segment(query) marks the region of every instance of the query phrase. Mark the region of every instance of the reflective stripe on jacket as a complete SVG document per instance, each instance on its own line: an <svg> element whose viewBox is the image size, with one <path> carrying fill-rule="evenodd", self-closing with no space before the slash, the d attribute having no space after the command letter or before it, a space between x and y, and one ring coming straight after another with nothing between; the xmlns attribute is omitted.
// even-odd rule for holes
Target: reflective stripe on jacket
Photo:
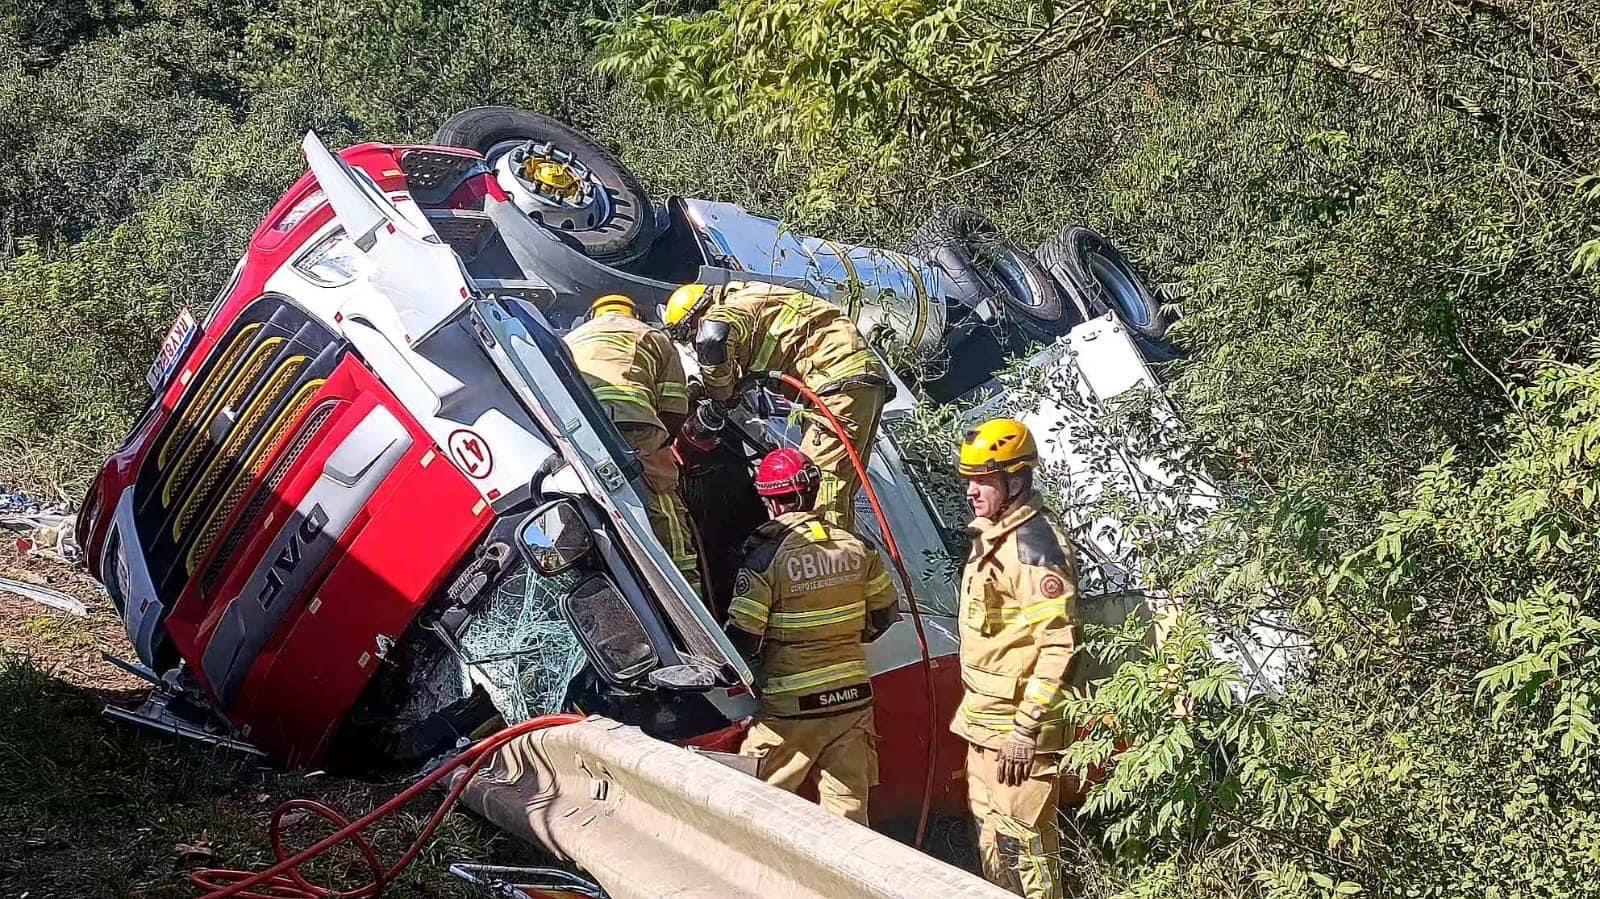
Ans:
<svg viewBox="0 0 1600 899"><path fill-rule="evenodd" d="M735 595L729 606L730 625L763 639L755 671L764 713L780 717L805 717L833 714L870 705L871 689L862 637L869 613L896 605L899 599L876 552L855 536L830 524L814 512L794 512L760 526L747 545L745 559L735 581Z"/></svg>
<svg viewBox="0 0 1600 899"><path fill-rule="evenodd" d="M1036 492L996 522L981 518L972 521L973 545L963 573L959 616L961 665L965 694L950 729L971 743L997 749L1007 734L1019 726L1037 732L1040 752L1062 750L1070 738L1066 725L1066 687L1068 672L1078 647L1076 564L1071 543L1044 517L1041 497Z"/></svg>
<svg viewBox="0 0 1600 899"><path fill-rule="evenodd" d="M688 397L682 361L670 340L663 332L628 316L606 312L571 330L564 338L578 369L614 422L651 425L666 431L659 414L688 415Z"/></svg>
<svg viewBox="0 0 1600 899"><path fill-rule="evenodd" d="M819 393L845 380L857 378L887 384L887 379L877 356L866 344L855 324L840 307L799 290L758 282L730 282L715 298L704 320L728 325L726 362L702 367L701 376L710 394L725 400L739 380L750 372L779 370L795 375Z"/></svg>

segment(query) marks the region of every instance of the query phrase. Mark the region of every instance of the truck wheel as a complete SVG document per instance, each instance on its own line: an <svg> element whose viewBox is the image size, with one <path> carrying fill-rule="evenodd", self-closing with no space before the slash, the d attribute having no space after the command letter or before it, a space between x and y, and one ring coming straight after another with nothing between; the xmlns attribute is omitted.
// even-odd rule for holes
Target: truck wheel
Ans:
<svg viewBox="0 0 1600 899"><path fill-rule="evenodd" d="M1097 317L1114 310L1152 361L1169 361L1179 353L1165 338L1169 322L1152 290L1116 247L1100 234L1084 226L1071 224L1035 250L1035 256L1054 280L1059 289L1085 318Z"/></svg>
<svg viewBox="0 0 1600 899"><path fill-rule="evenodd" d="M548 161L549 180L529 179L521 166L514 166L512 177L521 178L532 203L519 205L578 250L598 261L616 266L636 259L646 252L658 233L656 213L645 191L630 171L609 151L585 133L546 115L508 107L477 107L460 112L442 124L433 137L433 144L476 150L496 169L507 154L517 154L513 159L531 159L535 166Z"/></svg>
<svg viewBox="0 0 1600 899"><path fill-rule="evenodd" d="M973 208L956 206L940 212L914 234L906 252L938 268L953 281L962 301L969 304L998 295L1010 320L1031 339L1049 341L1064 334L1083 319L1076 309L1064 301L1055 284L1039 261L1004 237L992 219Z"/></svg>

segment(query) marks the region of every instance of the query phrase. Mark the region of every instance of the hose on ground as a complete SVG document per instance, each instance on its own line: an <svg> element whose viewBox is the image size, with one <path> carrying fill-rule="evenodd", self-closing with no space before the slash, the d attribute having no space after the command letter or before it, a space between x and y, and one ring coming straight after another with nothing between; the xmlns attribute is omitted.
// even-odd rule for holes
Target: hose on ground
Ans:
<svg viewBox="0 0 1600 899"><path fill-rule="evenodd" d="M376 899L415 860L478 771L490 761L496 751L510 741L526 734L583 720L582 715L561 714L538 717L506 728L474 744L388 801L353 822L324 803L302 799L289 800L276 809L271 820L269 834L277 863L260 872L206 869L190 874L190 883L205 891L203 899ZM418 796L458 771L462 772L405 853L394 864L385 868L363 831L396 812ZM344 843L353 845L368 868L370 880L350 890L333 889L309 882L299 870L302 865ZM335 833L290 856L283 843L284 818L296 811L319 817L339 828Z"/></svg>

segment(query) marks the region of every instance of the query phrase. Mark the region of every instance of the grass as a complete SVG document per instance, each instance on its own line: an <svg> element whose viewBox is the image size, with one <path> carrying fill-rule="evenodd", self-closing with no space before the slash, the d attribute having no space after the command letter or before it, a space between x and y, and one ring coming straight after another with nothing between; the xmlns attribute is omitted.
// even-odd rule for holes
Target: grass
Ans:
<svg viewBox="0 0 1600 899"><path fill-rule="evenodd" d="M39 615L23 620L21 627L23 632L37 641L67 652L93 651L96 647L97 641L94 635L76 624L75 620L61 615Z"/></svg>
<svg viewBox="0 0 1600 899"><path fill-rule="evenodd" d="M399 784L369 784L311 773L276 771L223 751L176 742L100 718L107 695L49 675L20 653L0 652L0 895L30 897L175 897L195 895L185 879L193 869L210 866L256 869L272 859L266 826L272 810L286 797L315 798L356 816L399 791ZM450 860L479 860L500 863L530 863L527 850L473 817L453 813L420 858L386 896L438 897L470 895L443 872ZM375 830L380 853L391 858L408 842L437 797L419 801L408 813ZM329 878L360 872L350 858L340 856L311 873ZM328 831L313 820L291 828L291 842L299 846Z"/></svg>

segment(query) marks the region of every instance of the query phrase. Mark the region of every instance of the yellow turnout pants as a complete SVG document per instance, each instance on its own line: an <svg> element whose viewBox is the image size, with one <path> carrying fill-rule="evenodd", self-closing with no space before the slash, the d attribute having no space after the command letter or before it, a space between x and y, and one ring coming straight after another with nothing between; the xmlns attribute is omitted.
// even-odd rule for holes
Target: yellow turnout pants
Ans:
<svg viewBox="0 0 1600 899"><path fill-rule="evenodd" d="M821 807L861 824L868 825L868 789L878 781L872 706L826 717L798 718L757 717L742 745L739 754L759 759L758 777L765 782L790 792L798 792L814 768L818 775L818 793Z"/></svg>
<svg viewBox="0 0 1600 899"><path fill-rule="evenodd" d="M692 536L691 524L686 507L679 494L679 468L672 451L670 438L664 430L650 425L619 423L618 430L626 442L634 449L644 466L643 477L648 490L647 511L652 528L678 568L696 592L701 590L698 559Z"/></svg>
<svg viewBox="0 0 1600 899"><path fill-rule="evenodd" d="M969 743L967 774L969 804L979 836L978 841L984 876L989 881L1028 899L1062 899L1059 865L1059 829L1057 811L1060 788L1057 757L1038 755L1028 779L1018 786L1005 786L996 779L998 752Z"/></svg>
<svg viewBox="0 0 1600 899"><path fill-rule="evenodd" d="M853 530L855 496L860 487L860 478L850 459L844 443L839 440L826 418L819 411L812 411L808 416L803 430L800 449L818 466L822 478L814 508L836 525L847 530ZM887 388L876 386L858 386L819 395L823 404L839 420L865 467L876 437Z"/></svg>

